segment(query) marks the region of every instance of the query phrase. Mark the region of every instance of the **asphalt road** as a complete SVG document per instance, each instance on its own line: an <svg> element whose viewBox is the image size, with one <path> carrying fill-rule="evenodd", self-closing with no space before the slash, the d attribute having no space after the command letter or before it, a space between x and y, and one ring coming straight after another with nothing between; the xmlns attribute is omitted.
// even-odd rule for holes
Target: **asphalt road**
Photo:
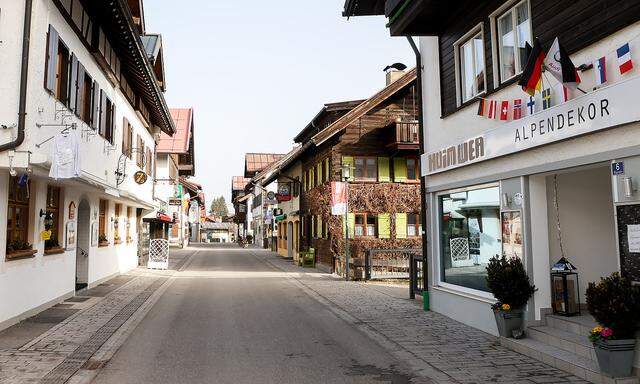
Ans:
<svg viewBox="0 0 640 384"><path fill-rule="evenodd" d="M187 263L152 309L94 381L99 384L155 383L234 383L409 383L405 368L386 350L348 323L335 315L326 307L303 292L280 271L253 255L251 250L226 247L200 249Z"/></svg>

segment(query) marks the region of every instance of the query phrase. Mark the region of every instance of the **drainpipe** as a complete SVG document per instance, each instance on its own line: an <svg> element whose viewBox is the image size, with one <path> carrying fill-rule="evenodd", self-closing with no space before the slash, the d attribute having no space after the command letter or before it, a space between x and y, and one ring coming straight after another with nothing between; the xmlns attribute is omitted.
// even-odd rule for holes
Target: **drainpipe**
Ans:
<svg viewBox="0 0 640 384"><path fill-rule="evenodd" d="M420 176L420 197L422 210L421 214L422 238L423 268L423 306L424 310L429 310L430 306L429 300L428 279L428 264L427 257L428 253L427 232L427 213L425 176ZM419 137L419 143L420 147L419 152L421 160L424 153L424 127L423 104L422 81L422 68L421 55L419 50L411 36L406 36L409 43L415 54L416 58L417 77L416 84L418 107Z"/></svg>
<svg viewBox="0 0 640 384"><path fill-rule="evenodd" d="M0 152L2 152L16 148L24 142L25 135L26 107L27 83L29 56L30 36L32 13L32 0L25 0L25 14L23 32L23 40L21 66L21 73L19 97L19 107L17 133L16 139L8 143L0 145Z"/></svg>

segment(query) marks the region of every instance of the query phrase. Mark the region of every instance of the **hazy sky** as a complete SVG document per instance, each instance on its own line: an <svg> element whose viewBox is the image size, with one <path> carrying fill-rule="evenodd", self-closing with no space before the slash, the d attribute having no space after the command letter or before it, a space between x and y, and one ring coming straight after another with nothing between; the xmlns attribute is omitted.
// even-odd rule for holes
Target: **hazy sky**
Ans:
<svg viewBox="0 0 640 384"><path fill-rule="evenodd" d="M193 107L195 116L196 180L204 186L208 205L214 196L223 195L229 203L232 175L242 175L244 168L244 153L249 152L287 153L292 147L293 138L326 103L369 97L384 86L384 74L381 69L397 60L411 67L415 65L415 56L404 37L390 37L383 17L361 17L348 20L340 16L345 0L256 0L234 1L210 0L145 0L147 32L163 34L167 90L166 97L170 107Z"/></svg>

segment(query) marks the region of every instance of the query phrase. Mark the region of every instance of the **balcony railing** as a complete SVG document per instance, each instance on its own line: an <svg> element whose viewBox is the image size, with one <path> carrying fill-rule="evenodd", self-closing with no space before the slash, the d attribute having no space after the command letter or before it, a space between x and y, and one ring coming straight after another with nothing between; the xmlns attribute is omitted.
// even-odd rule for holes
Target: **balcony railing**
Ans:
<svg viewBox="0 0 640 384"><path fill-rule="evenodd" d="M419 124L416 122L395 122L396 143L400 143L419 144Z"/></svg>

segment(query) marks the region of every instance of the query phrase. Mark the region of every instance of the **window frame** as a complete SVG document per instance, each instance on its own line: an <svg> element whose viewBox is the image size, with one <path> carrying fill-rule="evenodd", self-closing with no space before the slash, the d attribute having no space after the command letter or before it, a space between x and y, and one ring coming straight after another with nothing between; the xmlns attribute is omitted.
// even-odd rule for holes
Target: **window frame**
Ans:
<svg viewBox="0 0 640 384"><path fill-rule="evenodd" d="M526 3L526 7L528 14L528 23L530 35L529 38L533 42L533 33L530 0L513 0L506 3L490 15L491 25L492 45L496 48L491 51L495 58L493 67L494 73L494 82L501 85L509 82L520 75L522 73L521 66L527 63L520 63L520 58L514 48L514 75L507 78L503 78L502 63L502 41L500 33L500 20L508 14L510 14L514 36L514 47L517 47L520 42L520 37L517 31L517 17L516 8Z"/></svg>
<svg viewBox="0 0 640 384"><path fill-rule="evenodd" d="M98 237L103 237L101 236L107 237L107 214L109 202L105 199L99 199L98 216ZM98 246L107 246L99 243Z"/></svg>
<svg viewBox="0 0 640 384"><path fill-rule="evenodd" d="M453 44L454 51L455 71L456 93L456 99L458 107L473 100L479 96L487 93L487 71L486 44L484 36L484 23L480 22L455 42ZM481 37L483 49L482 48L483 62L483 74L484 88L482 91L476 92L470 97L466 99L464 98L462 72L462 59L460 52L462 47L477 36ZM475 71L475 63L476 55L475 47L472 43L473 49L473 66Z"/></svg>
<svg viewBox="0 0 640 384"><path fill-rule="evenodd" d="M374 213L355 212L354 215L354 231L353 229L354 238L378 238L379 235L378 230L378 215ZM367 230L370 225L372 225L374 230L374 235L369 235ZM363 224L358 224L358 217L363 217ZM368 219L372 217L374 220L374 224L368 224ZM358 227L362 227L362 235L357 234Z"/></svg>
<svg viewBox="0 0 640 384"><path fill-rule="evenodd" d="M64 220L61 220L60 216L64 211L62 203L63 199L62 192L62 187L54 185L48 184L47 187L47 192L45 204L47 213L52 213L54 222L51 229L51 237L55 237L59 244L59 247L62 247L62 239L60 238L61 228L61 222ZM56 202L57 206L53 206L49 205L50 196L50 192L56 190L57 190L57 197ZM57 248L58 247L51 247L47 248L45 243L45 250Z"/></svg>
<svg viewBox="0 0 640 384"><path fill-rule="evenodd" d="M9 181L7 199L7 214L6 221L7 225L6 230L6 247L16 239L14 235L16 231L16 208L20 208L25 212L24 217L24 228L18 231L23 235L18 239L24 242L29 242L30 229L32 223L30 219L32 199L30 195L27 195L25 200L19 200L15 198L16 196L15 192L18 188L17 183L18 179L17 176L9 176ZM31 181L29 180L29 185L28 189L31 189ZM14 197L12 200L12 189L14 192ZM14 207L13 213L11 213L11 208ZM7 259L11 259L11 257L7 257Z"/></svg>
<svg viewBox="0 0 640 384"><path fill-rule="evenodd" d="M357 181L364 182L377 182L379 175L378 164L378 160L377 156L353 156L353 163L354 167L353 172L353 180L357 182ZM371 177L368 173L368 168L367 161L372 159L374 162L375 176ZM363 176L358 178L357 173L357 166L358 160L362 160L363 164Z"/></svg>
<svg viewBox="0 0 640 384"><path fill-rule="evenodd" d="M410 157L405 157L405 163L407 171L407 181L412 182L416 182L420 180L420 165L419 161L420 161L419 157L409 156ZM409 175L409 160L413 160L414 161L414 165L413 169L415 173L415 178L410 178Z"/></svg>
<svg viewBox="0 0 640 384"><path fill-rule="evenodd" d="M416 238L421 237L422 234L421 215L419 212L412 212L406 214L407 216L407 237L410 238ZM416 224L410 224L409 219L410 216L415 216L416 220ZM411 235L409 229L409 228L413 227L415 231L415 235Z"/></svg>

